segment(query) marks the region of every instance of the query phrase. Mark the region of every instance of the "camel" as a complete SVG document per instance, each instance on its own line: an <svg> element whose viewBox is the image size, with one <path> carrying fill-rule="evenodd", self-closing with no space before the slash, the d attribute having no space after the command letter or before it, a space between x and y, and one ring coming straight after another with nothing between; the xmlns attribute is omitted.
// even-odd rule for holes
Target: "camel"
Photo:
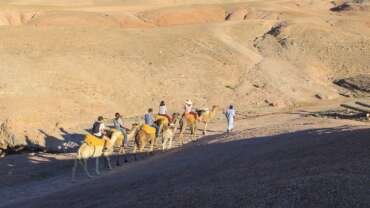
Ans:
<svg viewBox="0 0 370 208"><path fill-rule="evenodd" d="M169 119L165 116L160 115L156 115L154 116L155 122L159 127L159 137L163 132L164 128L168 127L169 123Z"/></svg>
<svg viewBox="0 0 370 208"><path fill-rule="evenodd" d="M184 138L183 140L184 135L183 135L185 130L187 126L189 126L191 131L191 140L194 141L195 141L196 137L197 123L198 122L197 115L194 113L184 113L181 119L180 120L180 131L179 138L181 142L181 144L184 144Z"/></svg>
<svg viewBox="0 0 370 208"><path fill-rule="evenodd" d="M115 147L119 147L119 151L120 153L125 150L122 148L123 135L120 131L116 130L112 130L110 139L103 139L105 140L103 145L98 145L83 143L79 148L77 154L72 171L72 181L74 181L75 177L76 170L79 162L84 169L87 176L90 178L92 177L88 170L87 165L87 160L90 158L96 158L96 164L95 171L97 175L100 175L99 166L99 158L103 156L106 159L108 168L112 169L109 156L113 154ZM129 139L133 137L137 130L138 126L137 124L133 124L132 128L128 136ZM119 165L119 158L118 156L117 161Z"/></svg>
<svg viewBox="0 0 370 208"><path fill-rule="evenodd" d="M142 124L139 129L136 133L135 137L135 141L133 153L136 153L138 149L140 151L138 152L143 152L144 148L146 145L146 144L150 142L151 146L150 147L150 152L153 152L154 148L155 143L156 145L157 140L155 128L145 124Z"/></svg>
<svg viewBox="0 0 370 208"><path fill-rule="evenodd" d="M215 115L218 108L218 106L217 105L213 105L211 110L207 109L201 109L197 110L198 116L198 121L204 123L203 134L204 135L206 135L207 126L209 121L214 118Z"/></svg>
<svg viewBox="0 0 370 208"><path fill-rule="evenodd" d="M162 138L162 148L163 152L166 148L167 143L168 145L167 149L170 149L172 146L172 142L176 132L177 128L177 124L179 120L179 115L178 113L174 113L173 116L173 120L171 124L163 129Z"/></svg>

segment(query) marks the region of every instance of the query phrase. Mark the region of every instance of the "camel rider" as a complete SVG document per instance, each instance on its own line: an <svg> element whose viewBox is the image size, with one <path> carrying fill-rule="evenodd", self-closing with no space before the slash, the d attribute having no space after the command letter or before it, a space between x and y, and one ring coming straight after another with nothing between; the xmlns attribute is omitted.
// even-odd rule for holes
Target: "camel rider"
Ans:
<svg viewBox="0 0 370 208"><path fill-rule="evenodd" d="M159 130L159 126L154 123L153 114L153 109L151 108L149 108L147 113L144 115L144 119L145 123L146 124L155 128L156 130L156 135L158 138L160 133Z"/></svg>
<svg viewBox="0 0 370 208"><path fill-rule="evenodd" d="M188 100L185 101L185 107L184 105L185 113L191 113L192 111L192 101L188 99Z"/></svg>
<svg viewBox="0 0 370 208"><path fill-rule="evenodd" d="M122 133L124 137L123 146L126 147L128 146L128 138L127 134L126 129L123 124L122 116L121 116L119 112L115 113L115 118L114 116L113 122L114 128L122 132Z"/></svg>
<svg viewBox="0 0 370 208"><path fill-rule="evenodd" d="M186 114L190 114L194 115L195 118L199 117L196 115L198 114L194 112L193 109L193 105L191 100L189 99L185 101L185 103L184 107L185 111L183 115L184 117Z"/></svg>
<svg viewBox="0 0 370 208"><path fill-rule="evenodd" d="M158 115L164 116L167 117L167 118L170 124L171 122L171 116L167 114L167 108L165 102L162 100L160 103L159 107L159 111Z"/></svg>
<svg viewBox="0 0 370 208"><path fill-rule="evenodd" d="M227 120L228 124L227 125L227 133L231 132L233 130L234 126L235 108L234 110L233 104L232 106L231 104L225 113Z"/></svg>
<svg viewBox="0 0 370 208"><path fill-rule="evenodd" d="M92 130L93 135L99 138L104 138L102 137L106 134L105 133L104 131L108 128L105 127L104 121L103 123L104 119L103 116L99 116L97 120L97 121L94 122Z"/></svg>

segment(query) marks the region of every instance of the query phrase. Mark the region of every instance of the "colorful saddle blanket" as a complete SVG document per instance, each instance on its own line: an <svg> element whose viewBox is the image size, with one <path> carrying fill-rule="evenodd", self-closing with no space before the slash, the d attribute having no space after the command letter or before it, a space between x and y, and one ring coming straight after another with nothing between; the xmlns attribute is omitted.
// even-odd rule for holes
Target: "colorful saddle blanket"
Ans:
<svg viewBox="0 0 370 208"><path fill-rule="evenodd" d="M156 133L156 129L153 127L149 125L145 124L142 126L142 130L148 134L155 134Z"/></svg>
<svg viewBox="0 0 370 208"><path fill-rule="evenodd" d="M189 112L191 113L185 113L185 117L187 121L192 122L194 122L197 118L197 114L193 112Z"/></svg>
<svg viewBox="0 0 370 208"><path fill-rule="evenodd" d="M87 145L96 146L104 146L107 140L99 138L93 135L89 134L88 133L85 137L84 141Z"/></svg>
<svg viewBox="0 0 370 208"><path fill-rule="evenodd" d="M154 116L155 120L168 120L168 117L164 115L158 115L160 114Z"/></svg>

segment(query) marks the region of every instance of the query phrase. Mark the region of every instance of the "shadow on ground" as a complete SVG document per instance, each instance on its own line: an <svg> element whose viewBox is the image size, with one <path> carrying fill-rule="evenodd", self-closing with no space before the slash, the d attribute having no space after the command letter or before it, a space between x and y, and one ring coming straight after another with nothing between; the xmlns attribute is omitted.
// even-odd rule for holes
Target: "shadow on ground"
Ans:
<svg viewBox="0 0 370 208"><path fill-rule="evenodd" d="M98 178L92 182L71 189L59 191L35 200L10 204L3 207L15 207L21 205L25 207L91 207L95 206L114 207L260 207L368 207L370 203L370 150L369 129L352 129L349 125L338 128L313 129L265 137L249 138L242 140L219 143L205 144L217 140L233 136L224 134L204 137L201 141L186 145L182 151L172 150L163 154L156 154L152 157L133 163L107 177ZM59 162L50 160L38 164L46 167ZM0 165L0 170L7 168L6 160L1 160ZM25 162L33 163L29 158L24 158Z"/></svg>

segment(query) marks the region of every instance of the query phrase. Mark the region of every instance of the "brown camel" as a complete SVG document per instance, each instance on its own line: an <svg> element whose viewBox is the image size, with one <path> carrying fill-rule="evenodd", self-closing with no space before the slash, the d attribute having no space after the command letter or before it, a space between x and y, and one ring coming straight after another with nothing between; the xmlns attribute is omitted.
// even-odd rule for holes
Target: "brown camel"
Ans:
<svg viewBox="0 0 370 208"><path fill-rule="evenodd" d="M100 175L99 166L99 158L103 156L106 160L109 169L112 169L109 156L113 154L115 147L119 147L121 153L122 151L122 144L123 136L121 131L116 130L112 130L110 139L105 138L104 141L100 140L94 144L83 143L79 148L77 154L72 171L72 181L74 181L75 177L76 170L79 162L84 169L87 176L90 178L92 177L88 170L87 165L87 160L90 158L96 158L96 164L95 171L97 175ZM131 138L135 135L138 124L134 124L127 138Z"/></svg>
<svg viewBox="0 0 370 208"><path fill-rule="evenodd" d="M150 148L150 152L153 152L154 148L154 144L155 145L157 141L156 132L155 128L145 124L143 125L141 125L139 129L136 133L135 137L135 141L133 153L136 153L138 149L140 151L138 152L143 152L144 148L148 142L149 143L151 144Z"/></svg>
<svg viewBox="0 0 370 208"><path fill-rule="evenodd" d="M215 115L218 108L218 106L217 105L213 105L211 110L207 109L203 109L197 110L198 116L198 121L204 123L203 135L206 135L207 126L209 121L214 118Z"/></svg>
<svg viewBox="0 0 370 208"><path fill-rule="evenodd" d="M169 123L169 119L165 116L159 115L155 115L154 118L155 121L154 121L159 127L159 137L163 132L164 128L168 127L170 122Z"/></svg>
<svg viewBox="0 0 370 208"><path fill-rule="evenodd" d="M192 113L184 113L180 121L180 131L179 138L181 142L181 144L184 144L184 135L183 135L185 130L187 126L189 126L191 131L191 140L194 141L195 141L196 138L197 122L198 121L197 116L196 114L191 112Z"/></svg>

